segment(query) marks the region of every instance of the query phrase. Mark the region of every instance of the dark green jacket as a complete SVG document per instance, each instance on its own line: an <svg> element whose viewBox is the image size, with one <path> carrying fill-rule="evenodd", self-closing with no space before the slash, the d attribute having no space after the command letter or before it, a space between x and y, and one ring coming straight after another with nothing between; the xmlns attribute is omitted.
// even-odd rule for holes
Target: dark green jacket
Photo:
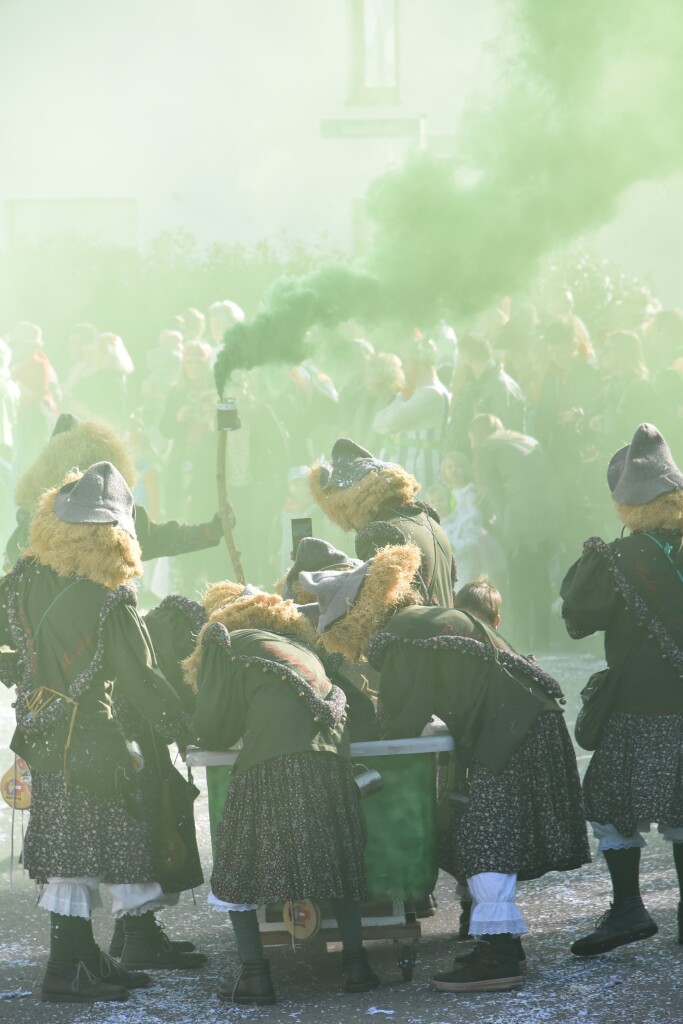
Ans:
<svg viewBox="0 0 683 1024"><path fill-rule="evenodd" d="M419 575L421 579L422 597L425 604L444 607L454 607L454 587L457 579L456 564L449 540L441 527L436 514L420 501L414 501L395 508L386 508L375 520L364 527L358 532L355 545L357 556L365 561L373 557L379 549L389 544L411 543L418 547L422 555Z"/></svg>
<svg viewBox="0 0 683 1024"><path fill-rule="evenodd" d="M23 558L0 585L0 644L12 648L15 674L17 727L10 746L36 770L44 772L76 771L75 766L90 764L97 775L97 793L111 785L106 795L115 795L117 774L128 774L130 763L124 731L112 711L113 693L119 694L165 741L187 742L188 722L178 697L158 669L148 633L136 609L135 590L126 586L112 591L87 579L60 576L50 568ZM88 779L81 774L77 784L87 786ZM3 664L3 671L8 672L9 658Z"/></svg>
<svg viewBox="0 0 683 1024"><path fill-rule="evenodd" d="M605 656L608 664L618 675L618 695L613 709L618 712L641 714L683 714L683 583L662 548L670 545L672 559L680 551L683 539L680 533L653 531L651 536L637 532L607 544L598 537L585 541L582 557L569 569L561 585L562 611L567 631L576 639L604 630ZM679 555L679 569L683 570L683 560Z"/></svg>
<svg viewBox="0 0 683 1024"><path fill-rule="evenodd" d="M203 634L194 727L199 745L208 750L228 750L242 738L243 746L232 771L240 772L269 759L307 751L326 752L349 756L349 734L346 721L346 699L342 690L330 682L318 657L303 640L254 629L239 630L229 633L222 624L215 622Z"/></svg>
<svg viewBox="0 0 683 1024"><path fill-rule="evenodd" d="M536 664L516 654L491 629L492 645L483 626L475 619L456 609L412 607L398 612L387 621L382 632L375 636L368 651L369 662L381 672L379 694L384 734L389 738L418 736L433 714L442 719L455 739L461 761L466 764L475 759L493 772L500 773L520 745L540 714L545 711L561 712L557 701L563 698L559 685Z"/></svg>

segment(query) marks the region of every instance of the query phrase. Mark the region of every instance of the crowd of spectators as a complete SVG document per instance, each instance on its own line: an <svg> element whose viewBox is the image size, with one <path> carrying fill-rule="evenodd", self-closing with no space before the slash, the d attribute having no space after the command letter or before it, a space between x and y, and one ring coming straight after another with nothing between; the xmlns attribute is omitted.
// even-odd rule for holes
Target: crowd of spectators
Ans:
<svg viewBox="0 0 683 1024"><path fill-rule="evenodd" d="M646 288L634 286L615 297L594 321L589 310L576 311L571 289L557 286L536 304L506 301L460 329L443 323L376 330L350 321L333 330L317 329L309 344L310 357L298 366L265 365L231 377L227 396L236 400L242 427L228 438L228 476L231 501L237 517L236 535L248 579L269 589L290 565L289 518L311 515L315 532L343 549L350 541L316 515L306 484L307 469L342 435L349 436L379 457L403 464L422 484L422 498L436 508L455 551L461 583L488 574L500 589L509 610L511 639L521 649L547 649L553 640L551 606L566 564L583 538L591 534L613 535L617 526L605 518L603 469L611 454L630 439L639 422L653 421L670 441L674 456L682 463L679 438L683 421L683 311L663 308ZM205 311L187 309L161 328L157 341L134 363L123 339L91 324L76 324L67 338L44 341L39 325L18 322L0 341L0 464L5 481L2 523L6 537L13 530L12 486L48 439L59 411L108 421L126 436L135 454L140 478L138 495L154 518L199 522L215 513L215 392L212 369L225 330L245 316L236 302L222 299ZM179 587L192 595L207 578L207 563L198 556L182 565Z"/></svg>

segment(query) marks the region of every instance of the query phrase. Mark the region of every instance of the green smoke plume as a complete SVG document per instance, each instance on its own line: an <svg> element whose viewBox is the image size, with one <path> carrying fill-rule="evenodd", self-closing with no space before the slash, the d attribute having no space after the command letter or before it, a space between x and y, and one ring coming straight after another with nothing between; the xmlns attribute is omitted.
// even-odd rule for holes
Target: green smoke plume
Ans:
<svg viewBox="0 0 683 1024"><path fill-rule="evenodd" d="M460 131L458 160L448 163L420 156L370 185L366 206L375 230L365 269L380 282L385 313L420 325L442 315L458 317L482 310L500 296L528 285L540 257L613 218L620 195L634 183L667 175L683 168L683 2L676 0L518 0L502 5L508 21L501 45L501 92L492 105L472 104ZM278 359L279 337L275 330L266 346L269 359ZM261 316L282 315L286 304L265 309ZM339 320L344 318L344 297L334 306ZM289 298L293 301L298 289L290 285ZM312 303L304 322L316 313Z"/></svg>
<svg viewBox="0 0 683 1024"><path fill-rule="evenodd" d="M222 394L226 382L234 369L247 369L266 363L282 363L295 364L306 357L305 335L316 323L332 327L352 317L367 322L378 318L385 307L378 282L369 276L339 265L330 264L300 278L282 278L274 284L266 296L262 310L250 321L235 324L226 331L214 370L218 393Z"/></svg>

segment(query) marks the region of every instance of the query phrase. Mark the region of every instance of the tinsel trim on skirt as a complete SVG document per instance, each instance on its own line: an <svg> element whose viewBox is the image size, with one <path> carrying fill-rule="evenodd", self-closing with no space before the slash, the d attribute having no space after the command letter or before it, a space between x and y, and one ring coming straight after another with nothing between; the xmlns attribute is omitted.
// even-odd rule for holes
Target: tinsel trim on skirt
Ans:
<svg viewBox="0 0 683 1024"><path fill-rule="evenodd" d="M584 798L588 820L615 826L623 836L634 835L638 822L649 821L676 827L683 827L683 788L681 756L683 745L683 715L655 715L615 713L608 720L600 745L593 755L584 778Z"/></svg>
<svg viewBox="0 0 683 1024"><path fill-rule="evenodd" d="M110 883L131 883L155 881L154 854L149 825L131 816L122 801L101 798L70 782L67 789L63 773L33 773L33 801L24 844L23 862L30 876L42 884L50 877L99 877Z"/></svg>
<svg viewBox="0 0 683 1024"><path fill-rule="evenodd" d="M521 881L537 878L550 871L564 871L576 869L591 860L586 829L581 789L574 752L563 715L553 712L543 712L501 774L495 775L475 760L469 769L470 799L464 814L453 818L441 841L440 865L463 883L467 877L484 872L516 873Z"/></svg>
<svg viewBox="0 0 683 1024"><path fill-rule="evenodd" d="M217 833L211 891L222 901L239 904L259 904L306 898L358 902L367 898L364 864L364 839L362 818L350 764L336 754L311 752L274 758L257 764L232 780Z"/></svg>

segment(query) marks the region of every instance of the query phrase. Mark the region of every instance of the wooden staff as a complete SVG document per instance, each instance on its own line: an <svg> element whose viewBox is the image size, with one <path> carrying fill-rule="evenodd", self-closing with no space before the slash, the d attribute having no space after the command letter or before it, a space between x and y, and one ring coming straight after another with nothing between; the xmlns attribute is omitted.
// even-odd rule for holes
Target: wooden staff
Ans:
<svg viewBox="0 0 683 1024"><path fill-rule="evenodd" d="M239 551L234 538L232 527L228 524L234 517L233 511L229 502L227 490L227 433L229 429L235 429L224 425L224 407L219 406L217 412L217 460L216 477L217 483L218 505L224 537L237 582L246 585L246 581Z"/></svg>

